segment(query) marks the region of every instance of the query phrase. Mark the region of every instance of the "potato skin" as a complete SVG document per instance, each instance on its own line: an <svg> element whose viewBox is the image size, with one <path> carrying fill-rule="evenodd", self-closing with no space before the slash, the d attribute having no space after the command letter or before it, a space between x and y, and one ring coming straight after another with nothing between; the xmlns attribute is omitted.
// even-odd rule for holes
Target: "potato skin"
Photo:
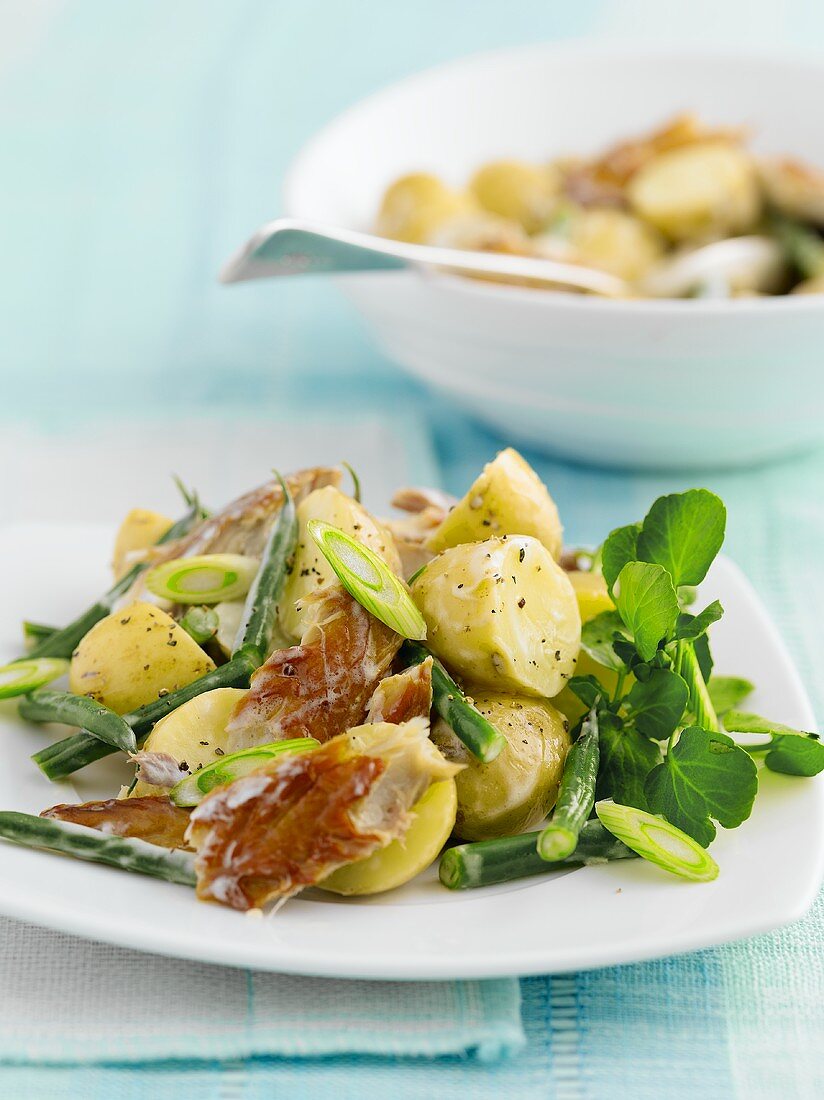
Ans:
<svg viewBox="0 0 824 1100"><path fill-rule="evenodd" d="M172 618L154 605L137 602L102 619L80 642L72 657L69 679L70 690L76 694L90 696L122 715L193 681L215 668L214 662Z"/></svg>
<svg viewBox="0 0 824 1100"><path fill-rule="evenodd" d="M673 240L709 239L741 233L753 227L761 213L761 196L754 163L744 150L734 144L708 141L670 150L655 157L641 168L628 184L628 197L636 213Z"/></svg>
<svg viewBox="0 0 824 1100"><path fill-rule="evenodd" d="M434 725L432 739L447 758L467 765L455 778L458 804L454 834L465 841L490 839L519 832L536 825L546 816L556 799L567 751L571 742L568 723L561 712L547 701L495 692L480 691L472 695L474 704L506 738L507 745L493 762L484 764L471 754L441 719Z"/></svg>
<svg viewBox="0 0 824 1100"><path fill-rule="evenodd" d="M411 593L427 624L427 647L461 677L489 689L516 692L547 699L561 691L567 679L572 675L580 646L580 615L570 579L536 538L519 536L505 537L448 548L430 562L412 584Z"/></svg>
<svg viewBox="0 0 824 1100"><path fill-rule="evenodd" d="M226 728L230 717L245 690L236 688L220 688L202 694L188 701L158 722L144 743L143 750L149 752L167 753L180 763L185 763L188 768L181 773L181 777L217 760L221 753L229 752ZM156 787L139 779L129 797L166 793L164 789Z"/></svg>
<svg viewBox="0 0 824 1100"><path fill-rule="evenodd" d="M384 892L403 885L429 866L437 858L452 832L455 822L458 802L455 779L446 779L432 784L411 810L415 817L403 840L395 840L366 859L341 867L319 885L320 889L347 896L358 896Z"/></svg>
<svg viewBox="0 0 824 1100"><path fill-rule="evenodd" d="M508 447L486 465L467 493L449 513L441 525L433 532L427 543L429 549L436 552L465 543L485 540L493 536L514 535L529 535L538 539L557 561L561 554L563 531L556 506L540 478L516 450Z"/></svg>
<svg viewBox="0 0 824 1100"><path fill-rule="evenodd" d="M280 602L280 623L285 633L296 640L301 637L306 622L301 601L310 593L336 582L336 575L307 530L308 521L318 519L337 527L378 553L394 572L401 574L400 559L391 535L362 505L333 486L326 486L309 494L297 508L299 532L294 564Z"/></svg>
<svg viewBox="0 0 824 1100"><path fill-rule="evenodd" d="M115 539L112 566L116 581L131 567L130 556L137 551L145 550L154 545L173 525L173 520L166 516L150 510L135 507L124 517Z"/></svg>

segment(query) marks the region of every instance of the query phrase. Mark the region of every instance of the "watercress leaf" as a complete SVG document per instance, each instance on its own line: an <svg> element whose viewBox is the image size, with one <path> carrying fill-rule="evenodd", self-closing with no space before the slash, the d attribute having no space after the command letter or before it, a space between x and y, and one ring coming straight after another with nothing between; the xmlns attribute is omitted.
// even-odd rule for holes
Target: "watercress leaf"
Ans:
<svg viewBox="0 0 824 1100"><path fill-rule="evenodd" d="M815 735L782 735L774 738L765 757L765 766L775 772L796 776L811 777L824 771L824 746Z"/></svg>
<svg viewBox="0 0 824 1100"><path fill-rule="evenodd" d="M603 544L601 550L601 563L602 571L608 587L611 592L616 580L622 569L628 562L638 560L636 545L638 536L641 530L641 523L636 523L613 530Z"/></svg>
<svg viewBox="0 0 824 1100"><path fill-rule="evenodd" d="M711 733L696 725L684 730L661 764L652 770L645 783L645 792L651 812L663 814L670 822L690 835L706 848L717 833L712 818L727 829L736 827L749 817L758 785L756 766L751 757L723 733Z"/></svg>
<svg viewBox="0 0 824 1100"><path fill-rule="evenodd" d="M686 492L662 497L654 502L643 522L637 541L637 557L641 560L661 565L669 571L675 586L700 584L724 541L726 512L724 504L716 495L705 489L691 489Z"/></svg>
<svg viewBox="0 0 824 1100"><path fill-rule="evenodd" d="M617 635L625 637L625 626L616 611L604 611L582 625L581 647L596 663L617 671L625 670L626 663L617 654L613 644Z"/></svg>
<svg viewBox="0 0 824 1100"><path fill-rule="evenodd" d="M649 774L661 761L661 751L657 743L649 740L631 727L622 729L618 723L610 720L611 715L601 715L599 728L600 744L599 772L596 787L596 799L609 797L622 804L646 809L645 783Z"/></svg>
<svg viewBox="0 0 824 1100"><path fill-rule="evenodd" d="M807 731L803 731L768 719L752 713L735 710L731 710L725 717L724 725L727 730L732 732L771 735L783 734L807 737L817 737L817 735Z"/></svg>
<svg viewBox="0 0 824 1100"><path fill-rule="evenodd" d="M646 737L662 740L668 738L680 724L689 701L689 689L684 680L676 673L667 669L652 669L650 677L644 682L637 681L628 694L627 702L631 710L631 720L637 730Z"/></svg>
<svg viewBox="0 0 824 1100"><path fill-rule="evenodd" d="M682 613L679 617L676 629L676 637L680 639L694 640L704 635L712 624L720 619L724 613L722 605L716 599L697 615Z"/></svg>
<svg viewBox="0 0 824 1100"><path fill-rule="evenodd" d="M715 675L710 678L708 684L708 689L711 701L718 716L722 716L734 708L751 694L754 689L754 684L747 680L739 677Z"/></svg>
<svg viewBox="0 0 824 1100"><path fill-rule="evenodd" d="M698 591L696 587L691 585L683 585L678 587L677 591L678 595L679 603L682 608L686 608L694 604L697 598Z"/></svg>
<svg viewBox="0 0 824 1100"><path fill-rule="evenodd" d="M585 705L589 710L607 700L607 694L602 684L592 675L572 677L566 685Z"/></svg>
<svg viewBox="0 0 824 1100"><path fill-rule="evenodd" d="M770 770L784 774L808 777L814 776L824 770L824 745L817 734L803 731L767 720L757 715L730 710L724 717L725 728L738 732L771 735L771 740L766 748L765 764Z"/></svg>
<svg viewBox="0 0 824 1100"><path fill-rule="evenodd" d="M638 664L641 660L638 656L634 643L622 639L618 639L613 642L613 647L617 657L628 667L632 668L633 666Z"/></svg>
<svg viewBox="0 0 824 1100"><path fill-rule="evenodd" d="M670 635L674 629L679 613L677 598L670 576L662 566L635 561L624 565L618 577L615 599L617 609L624 623L631 633L638 653L644 661L649 661L657 650L659 643Z"/></svg>

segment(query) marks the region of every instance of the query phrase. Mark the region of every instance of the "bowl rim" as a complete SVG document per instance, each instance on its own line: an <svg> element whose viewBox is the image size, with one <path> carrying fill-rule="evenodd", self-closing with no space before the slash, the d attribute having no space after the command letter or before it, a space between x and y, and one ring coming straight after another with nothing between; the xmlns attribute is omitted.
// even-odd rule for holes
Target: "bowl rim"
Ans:
<svg viewBox="0 0 824 1100"><path fill-rule="evenodd" d="M353 102L328 120L303 143L287 166L280 191L285 216L297 216L298 181L306 163L333 133L346 127L357 115L379 101L405 95L420 85L451 71L470 70L487 64L535 54L570 55L582 54L626 62L660 60L754 65L797 72L800 68L824 76L824 58L799 51L644 43L617 40L602 42L582 37L477 51L430 66L385 85ZM615 299L499 283L413 266L408 270L447 292L512 303L548 310L561 309L632 316L735 316L761 311L772 313L803 314L824 312L824 294L791 294L721 299L701 298L659 298Z"/></svg>

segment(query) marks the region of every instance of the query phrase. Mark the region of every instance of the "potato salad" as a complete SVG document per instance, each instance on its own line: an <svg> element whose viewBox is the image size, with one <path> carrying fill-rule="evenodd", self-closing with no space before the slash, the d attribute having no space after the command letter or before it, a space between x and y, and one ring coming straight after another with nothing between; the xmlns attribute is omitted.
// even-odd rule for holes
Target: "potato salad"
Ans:
<svg viewBox="0 0 824 1100"><path fill-rule="evenodd" d="M123 785L101 801L53 804L39 815L0 810L0 839L182 884L204 900L242 911L273 909L308 888L352 897L394 890L434 867L444 889L470 889L608 860L643 858L684 879L710 881L720 870L708 850L718 827L733 828L746 821L757 793L759 766L800 777L824 770L824 751L817 736L741 710L752 684L714 673L709 633L724 611L717 602L702 607L696 593L723 541L726 519L723 502L703 488L661 497L642 520L612 531L596 551L564 549L560 514L546 486L520 454L507 448L487 464L460 500L424 487L397 490L391 519L366 509L354 471L322 466L278 476L212 512L182 487L183 513L177 520L142 507L129 510L114 540L112 584L66 626L24 622L25 654L0 670L0 698L17 698L21 721L70 727L34 755L32 765L57 782L110 755L123 761ZM494 172L482 185L495 190Z"/></svg>
<svg viewBox="0 0 824 1100"><path fill-rule="evenodd" d="M393 181L383 196L375 227L382 236L408 242L523 255L571 263L607 272L621 280L625 297L733 297L824 292L824 171L793 158L756 155L748 149L746 129L710 128L689 113L676 117L651 134L624 140L595 157L563 156L541 164L503 158L480 166L463 186L455 187L428 172L414 172Z"/></svg>

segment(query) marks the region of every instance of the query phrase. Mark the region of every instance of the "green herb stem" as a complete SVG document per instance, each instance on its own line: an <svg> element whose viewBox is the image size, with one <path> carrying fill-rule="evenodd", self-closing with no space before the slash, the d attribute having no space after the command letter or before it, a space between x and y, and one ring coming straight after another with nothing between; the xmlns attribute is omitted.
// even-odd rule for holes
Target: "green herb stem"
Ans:
<svg viewBox="0 0 824 1100"><path fill-rule="evenodd" d="M688 686L690 695L690 707L696 719L696 724L710 732L720 732L720 724L713 705L708 688L697 659L693 641L682 639L677 642L676 655L676 670Z"/></svg>

